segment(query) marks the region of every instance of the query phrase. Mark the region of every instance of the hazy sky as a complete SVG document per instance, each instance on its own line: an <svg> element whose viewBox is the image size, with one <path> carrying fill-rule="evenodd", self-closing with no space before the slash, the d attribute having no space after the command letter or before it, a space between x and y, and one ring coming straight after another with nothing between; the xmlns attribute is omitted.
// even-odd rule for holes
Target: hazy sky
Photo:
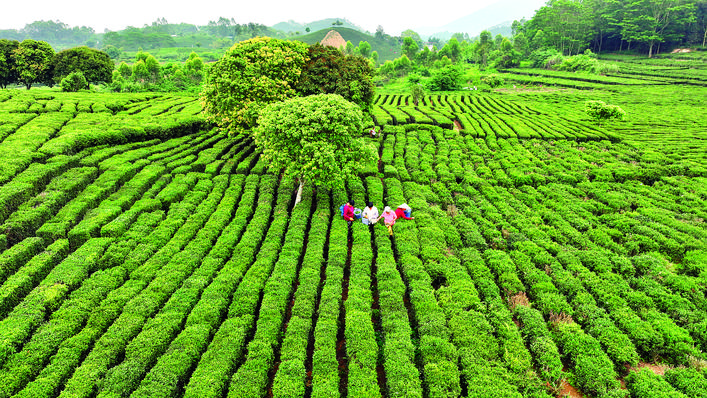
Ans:
<svg viewBox="0 0 707 398"><path fill-rule="evenodd" d="M159 0L120 0L116 1L74 0L8 0L0 12L0 29L20 29L28 23L39 20L58 20L71 26L91 26L100 34L106 29L119 31L127 26L141 27L163 17L170 23L182 22L203 25L220 17L233 18L239 23L255 22L269 26L288 20L305 23L327 18L344 18L373 33L378 25L382 25L386 33L396 35L406 29L440 26L472 13L497 0L443 0L419 2L374 0L344 1L262 1L255 0L230 2L214 0L171 1Z"/></svg>

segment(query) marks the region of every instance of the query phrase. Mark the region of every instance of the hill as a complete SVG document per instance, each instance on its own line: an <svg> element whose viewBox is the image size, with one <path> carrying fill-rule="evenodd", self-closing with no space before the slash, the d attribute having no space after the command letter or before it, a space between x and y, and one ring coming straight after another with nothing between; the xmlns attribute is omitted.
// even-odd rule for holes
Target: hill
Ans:
<svg viewBox="0 0 707 398"><path fill-rule="evenodd" d="M361 41L367 41L371 46L373 51L377 51L379 55L379 61L380 63L397 58L400 53L400 45L396 39L392 38L386 38L380 39L374 36L353 29L340 27L334 27L320 30L306 35L302 35L292 38L304 42L311 45L322 41L329 31L334 30L340 34L345 41L351 41L354 46L358 46Z"/></svg>
<svg viewBox="0 0 707 398"><path fill-rule="evenodd" d="M287 33L293 33L297 32L304 33L308 27L310 32L314 32L325 29L331 29L332 27L347 28L364 32L362 28L345 18L329 18L307 23L301 23L290 20L286 22L281 22L272 26L273 29Z"/></svg>

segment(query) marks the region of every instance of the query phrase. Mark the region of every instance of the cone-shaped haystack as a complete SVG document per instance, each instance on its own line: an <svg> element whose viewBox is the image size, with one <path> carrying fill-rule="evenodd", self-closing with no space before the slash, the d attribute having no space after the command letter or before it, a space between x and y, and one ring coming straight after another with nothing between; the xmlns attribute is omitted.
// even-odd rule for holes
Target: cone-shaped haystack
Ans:
<svg viewBox="0 0 707 398"><path fill-rule="evenodd" d="M319 43L325 46L331 46L338 49L339 48L346 47L346 42L342 36L335 30L330 30L327 34L323 40Z"/></svg>

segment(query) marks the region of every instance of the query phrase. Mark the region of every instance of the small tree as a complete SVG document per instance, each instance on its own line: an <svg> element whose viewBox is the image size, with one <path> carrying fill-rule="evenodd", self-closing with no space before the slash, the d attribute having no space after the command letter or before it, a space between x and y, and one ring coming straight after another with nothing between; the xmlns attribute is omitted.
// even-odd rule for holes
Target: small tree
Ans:
<svg viewBox="0 0 707 398"><path fill-rule="evenodd" d="M61 80L60 85L62 91L69 92L76 92L83 89L88 88L88 83L85 77L82 72L78 71L79 72L73 72L71 73Z"/></svg>
<svg viewBox="0 0 707 398"><path fill-rule="evenodd" d="M374 72L367 60L360 56L343 54L338 50L329 46L323 46L318 43L308 48L309 59L302 68L302 72L295 88L300 95L327 94L338 94L360 106L364 110L370 108L373 99L375 87L372 78Z"/></svg>
<svg viewBox="0 0 707 398"><path fill-rule="evenodd" d="M486 84L492 88L495 88L500 86L506 82L501 78L501 77L496 74L490 74L481 78L481 81Z"/></svg>
<svg viewBox="0 0 707 398"><path fill-rule="evenodd" d="M419 100L424 96L425 92L424 88L418 83L416 83L411 85L410 91L411 95L413 98L413 102L415 106L418 106Z"/></svg>
<svg viewBox="0 0 707 398"><path fill-rule="evenodd" d="M451 91L458 90L461 86L462 73L459 67L453 65L449 65L435 72L430 79L428 84L431 91Z"/></svg>
<svg viewBox="0 0 707 398"><path fill-rule="evenodd" d="M364 163L375 160L374 149L365 143L360 136L362 129L362 112L358 106L335 94L320 94L306 97L299 97L268 105L262 112L254 132L254 136L256 144L273 170L283 169L285 177L295 177L299 182L296 204L300 202L303 187L306 182L333 189L346 179L356 175L358 171L363 169Z"/></svg>
<svg viewBox="0 0 707 398"><path fill-rule="evenodd" d="M623 120L626 114L624 110L619 107L615 105L611 105L607 104L603 101L597 100L594 100L585 102L585 110L588 115L599 123L605 120L614 119Z"/></svg>

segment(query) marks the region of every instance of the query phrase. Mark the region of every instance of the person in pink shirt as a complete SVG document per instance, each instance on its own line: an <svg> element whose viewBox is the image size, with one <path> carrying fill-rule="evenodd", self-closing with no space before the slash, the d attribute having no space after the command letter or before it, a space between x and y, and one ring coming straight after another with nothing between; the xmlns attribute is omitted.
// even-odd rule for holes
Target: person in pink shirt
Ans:
<svg viewBox="0 0 707 398"><path fill-rule="evenodd" d="M343 213L343 217L347 222L347 223L350 228L355 217L354 212L354 205L355 203L353 199L350 199L344 206Z"/></svg>
<svg viewBox="0 0 707 398"><path fill-rule="evenodd" d="M396 213L388 206L386 206L382 215L378 218L377 222L378 221L382 218L384 219L384 222L391 236L393 235L392 228L392 227L395 223L395 221L397 217Z"/></svg>

